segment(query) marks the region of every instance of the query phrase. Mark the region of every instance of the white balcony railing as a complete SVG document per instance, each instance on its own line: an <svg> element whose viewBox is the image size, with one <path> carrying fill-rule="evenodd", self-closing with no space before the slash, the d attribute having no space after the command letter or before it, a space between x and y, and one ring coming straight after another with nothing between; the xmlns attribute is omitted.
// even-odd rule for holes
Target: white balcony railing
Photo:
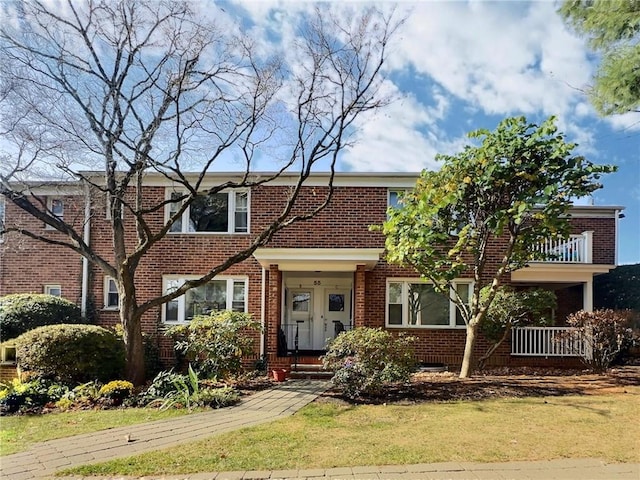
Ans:
<svg viewBox="0 0 640 480"><path fill-rule="evenodd" d="M583 340L576 335L570 333L575 329L568 327L521 327L512 329L511 336L511 355L516 356L538 356L551 357L578 356L590 358L591 354L589 347Z"/></svg>
<svg viewBox="0 0 640 480"><path fill-rule="evenodd" d="M543 259L539 259L534 262L583 263L592 263L592 236L593 232L588 231L581 234L570 235L569 239L557 238L548 239L537 246L536 251L542 255Z"/></svg>

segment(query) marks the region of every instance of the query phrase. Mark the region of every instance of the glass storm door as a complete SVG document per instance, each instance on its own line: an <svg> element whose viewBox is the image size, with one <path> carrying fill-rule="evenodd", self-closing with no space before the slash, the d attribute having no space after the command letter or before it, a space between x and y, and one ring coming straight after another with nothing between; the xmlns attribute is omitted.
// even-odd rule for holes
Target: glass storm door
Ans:
<svg viewBox="0 0 640 480"><path fill-rule="evenodd" d="M295 338L296 332L298 337L298 348L301 350L308 350L313 349L312 337L313 307L313 289L292 289L290 292L290 320L290 333L288 336L288 348L292 351L295 347Z"/></svg>

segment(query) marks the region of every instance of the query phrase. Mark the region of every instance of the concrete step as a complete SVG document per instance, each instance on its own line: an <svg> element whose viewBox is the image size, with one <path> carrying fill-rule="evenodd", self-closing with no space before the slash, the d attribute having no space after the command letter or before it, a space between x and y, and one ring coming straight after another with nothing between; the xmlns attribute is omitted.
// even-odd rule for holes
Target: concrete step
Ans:
<svg viewBox="0 0 640 480"><path fill-rule="evenodd" d="M294 371L296 370L291 370L288 375L289 378L296 379L324 380L327 380L333 377L333 373L328 371L320 370L302 370Z"/></svg>

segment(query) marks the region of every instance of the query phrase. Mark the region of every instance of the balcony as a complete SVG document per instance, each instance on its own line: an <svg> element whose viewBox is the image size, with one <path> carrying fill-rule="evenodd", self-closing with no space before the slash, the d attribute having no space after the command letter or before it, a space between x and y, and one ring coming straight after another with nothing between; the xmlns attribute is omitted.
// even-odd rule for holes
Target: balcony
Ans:
<svg viewBox="0 0 640 480"><path fill-rule="evenodd" d="M570 235L568 239L558 238L554 238L548 239L537 246L535 250L539 259L530 263L539 263L543 262L560 263L587 264L592 263L592 238L593 232L588 231L581 234L576 234Z"/></svg>
<svg viewBox="0 0 640 480"><path fill-rule="evenodd" d="M570 333L575 329L568 327L523 327L512 329L511 336L511 356L568 357L581 357L590 358L591 354L588 344L577 336Z"/></svg>

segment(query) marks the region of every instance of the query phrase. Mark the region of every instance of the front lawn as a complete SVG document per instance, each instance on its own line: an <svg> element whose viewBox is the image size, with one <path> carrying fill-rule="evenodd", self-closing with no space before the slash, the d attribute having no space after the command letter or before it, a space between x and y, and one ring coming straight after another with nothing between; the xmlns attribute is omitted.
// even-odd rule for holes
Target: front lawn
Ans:
<svg viewBox="0 0 640 480"><path fill-rule="evenodd" d="M334 401L322 401L309 405L292 417L268 424L241 430L171 449L74 469L64 472L82 475L156 475L235 470L322 468L345 466L424 463L458 461L486 462L596 457L613 462L640 462L640 423L637 418L640 401L640 387L630 385L617 393L552 397L502 398L477 401L460 401L412 404L351 405Z"/></svg>
<svg viewBox="0 0 640 480"><path fill-rule="evenodd" d="M131 408L127 409L103 410L80 410L40 415L21 415L0 417L0 455L7 455L26 450L34 443L111 428L169 418L190 413L186 410L171 409L163 411L157 409L139 408Z"/></svg>

